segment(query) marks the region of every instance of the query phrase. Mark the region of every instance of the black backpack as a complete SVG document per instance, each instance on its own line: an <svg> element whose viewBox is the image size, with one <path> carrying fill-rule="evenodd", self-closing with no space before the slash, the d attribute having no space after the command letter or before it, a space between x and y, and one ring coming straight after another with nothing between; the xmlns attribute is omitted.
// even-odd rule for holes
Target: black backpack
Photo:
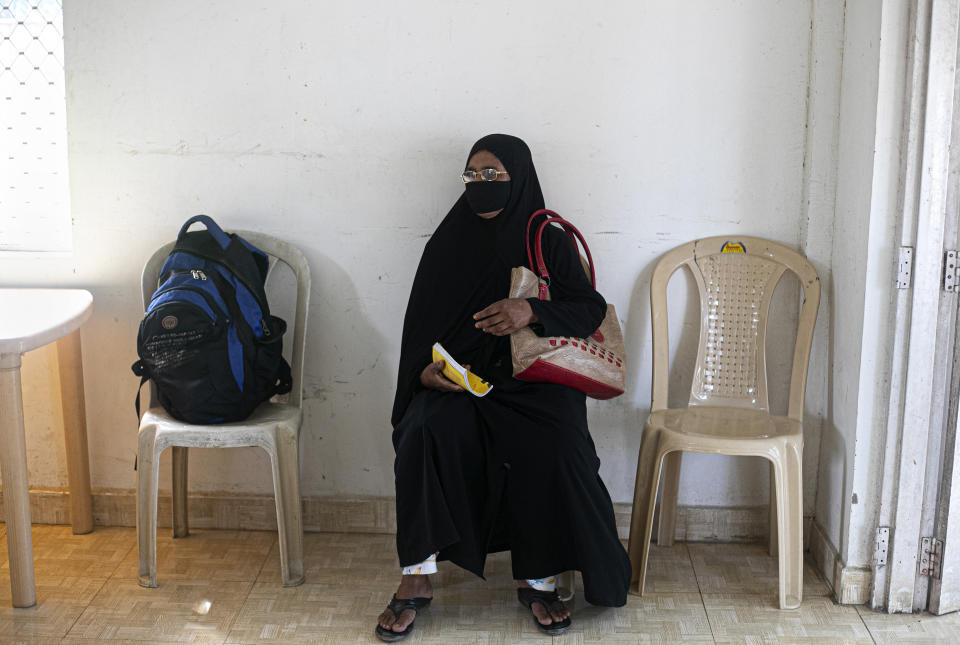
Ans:
<svg viewBox="0 0 960 645"><path fill-rule="evenodd" d="M199 215L186 220L160 272L157 290L153 295L139 328L137 348L140 359L132 367L134 373L142 377L141 386L149 378L156 384L160 404L175 418L192 424L207 424L244 420L262 402L274 395L289 392L291 388L290 367L281 355L285 321L270 314L264 289L268 265L267 255L237 235L225 233L209 216ZM206 230L187 232L194 222L204 223ZM138 394L135 408L140 409Z"/></svg>

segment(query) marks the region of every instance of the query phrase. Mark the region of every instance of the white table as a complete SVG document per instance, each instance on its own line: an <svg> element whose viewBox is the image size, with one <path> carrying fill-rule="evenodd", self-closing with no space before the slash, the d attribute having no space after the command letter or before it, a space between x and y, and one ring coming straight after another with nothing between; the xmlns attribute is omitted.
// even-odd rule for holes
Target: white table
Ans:
<svg viewBox="0 0 960 645"><path fill-rule="evenodd" d="M92 314L92 296L88 291L73 289L0 289L0 473L3 485L3 496L13 607L30 607L36 604L26 454L20 372L21 354L56 341L57 354L71 503L71 520L74 533L89 533L93 527L79 328Z"/></svg>

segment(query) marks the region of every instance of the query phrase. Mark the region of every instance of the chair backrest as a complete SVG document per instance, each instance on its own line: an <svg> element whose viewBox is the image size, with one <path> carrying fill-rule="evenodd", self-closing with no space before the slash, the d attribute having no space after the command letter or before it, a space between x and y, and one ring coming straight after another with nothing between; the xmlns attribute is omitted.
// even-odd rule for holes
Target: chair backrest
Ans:
<svg viewBox="0 0 960 645"><path fill-rule="evenodd" d="M752 237L712 237L693 241L675 248L663 256L655 268L651 283L651 301L653 336L653 410L666 409L668 400L669 358L666 289L670 278L680 266L688 266L699 289L701 322L698 350L689 400L690 405L714 405L768 409L765 344L767 318L774 289L786 270L795 274L802 286L803 300L799 316L791 376L788 416L802 422L808 361L820 296L820 281L812 264L799 253L779 243Z"/></svg>
<svg viewBox="0 0 960 645"><path fill-rule="evenodd" d="M268 278L278 261L288 265L295 277L297 285L297 294L291 351L291 364L292 386L288 401L292 404L302 408L303 361L305 348L305 336L311 288L311 278L309 266L303 253L297 248L286 242L265 234L251 231L233 231L269 256ZM145 311L153 294L157 290L159 273L166 258L173 249L175 242L168 242L155 251L145 264L142 274L141 289ZM156 401L156 392L151 381L151 405Z"/></svg>

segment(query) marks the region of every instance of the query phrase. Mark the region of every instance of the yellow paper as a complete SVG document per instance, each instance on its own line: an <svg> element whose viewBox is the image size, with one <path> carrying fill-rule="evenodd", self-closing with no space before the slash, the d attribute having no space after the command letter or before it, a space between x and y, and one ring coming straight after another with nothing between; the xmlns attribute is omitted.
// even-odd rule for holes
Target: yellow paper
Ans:
<svg viewBox="0 0 960 645"><path fill-rule="evenodd" d="M447 378L477 397L483 397L493 389L491 385L458 363L439 343L434 343L432 354L434 362L440 360L444 361L443 375Z"/></svg>

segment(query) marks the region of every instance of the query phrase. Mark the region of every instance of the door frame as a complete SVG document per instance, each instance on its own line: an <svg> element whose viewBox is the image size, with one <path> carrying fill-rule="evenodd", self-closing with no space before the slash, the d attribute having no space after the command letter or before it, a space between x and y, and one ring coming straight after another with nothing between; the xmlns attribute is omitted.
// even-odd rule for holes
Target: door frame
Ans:
<svg viewBox="0 0 960 645"><path fill-rule="evenodd" d="M877 528L889 527L889 541L885 563L875 559L872 606L892 613L917 611L927 606L928 579L918 576L919 548L926 515L928 525L935 514L928 500L936 504L944 421L948 408L952 352L943 352L943 331L955 315L955 295L942 291L944 245L948 228L955 233L955 226L947 226L947 198L950 191L950 143L956 117L957 59L960 30L960 0L927 0L916 3L912 16L913 42L908 69L901 181L900 245L913 248L912 286L896 294L890 391L882 488Z"/></svg>

